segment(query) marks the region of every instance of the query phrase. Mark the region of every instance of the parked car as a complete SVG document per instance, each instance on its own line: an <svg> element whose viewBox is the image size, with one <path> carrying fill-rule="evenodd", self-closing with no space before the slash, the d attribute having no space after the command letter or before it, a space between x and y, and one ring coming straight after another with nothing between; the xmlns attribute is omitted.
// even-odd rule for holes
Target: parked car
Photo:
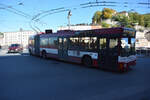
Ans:
<svg viewBox="0 0 150 100"><path fill-rule="evenodd" d="M23 51L23 47L19 44L11 44L8 49L8 53L13 53L11 52L16 53L21 53Z"/></svg>

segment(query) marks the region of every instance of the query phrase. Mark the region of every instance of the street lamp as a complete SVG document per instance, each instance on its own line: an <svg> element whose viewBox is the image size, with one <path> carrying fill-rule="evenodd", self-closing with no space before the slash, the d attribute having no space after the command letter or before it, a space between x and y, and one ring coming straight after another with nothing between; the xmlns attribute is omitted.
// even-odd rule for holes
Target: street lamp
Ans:
<svg viewBox="0 0 150 100"><path fill-rule="evenodd" d="M68 28L70 31L70 16L72 16L71 10L69 10L67 18L68 18Z"/></svg>

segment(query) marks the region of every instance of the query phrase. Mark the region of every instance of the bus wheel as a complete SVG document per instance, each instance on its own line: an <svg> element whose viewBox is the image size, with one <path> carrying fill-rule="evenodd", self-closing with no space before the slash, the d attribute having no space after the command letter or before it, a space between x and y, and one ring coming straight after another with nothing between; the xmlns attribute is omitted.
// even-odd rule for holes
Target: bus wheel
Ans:
<svg viewBox="0 0 150 100"><path fill-rule="evenodd" d="M83 56L82 62L85 66L90 67L92 66L92 61L91 57L87 56L85 56L84 58Z"/></svg>
<svg viewBox="0 0 150 100"><path fill-rule="evenodd" d="M44 50L42 53L42 58L45 59L47 58L46 52Z"/></svg>

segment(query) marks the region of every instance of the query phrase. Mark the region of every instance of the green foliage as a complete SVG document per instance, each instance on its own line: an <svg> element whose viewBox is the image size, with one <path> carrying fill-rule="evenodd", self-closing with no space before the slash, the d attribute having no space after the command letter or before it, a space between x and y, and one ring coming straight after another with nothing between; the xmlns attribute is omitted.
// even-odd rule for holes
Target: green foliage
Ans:
<svg viewBox="0 0 150 100"><path fill-rule="evenodd" d="M92 23L96 24L100 24L101 22L101 18L102 12L101 11L97 11L97 13L96 11L92 19Z"/></svg>
<svg viewBox="0 0 150 100"><path fill-rule="evenodd" d="M134 26L131 25L131 21L127 16L119 15L115 15L117 16L113 16L112 18L115 22L116 21L120 22L120 25L126 27L132 28Z"/></svg>
<svg viewBox="0 0 150 100"><path fill-rule="evenodd" d="M3 35L2 31L1 33L0 31L0 35Z"/></svg>
<svg viewBox="0 0 150 100"><path fill-rule="evenodd" d="M4 35L1 31L0 33L0 38L3 38L4 36Z"/></svg>
<svg viewBox="0 0 150 100"><path fill-rule="evenodd" d="M109 28L110 26L111 25L104 22L101 23L102 27Z"/></svg>
<svg viewBox="0 0 150 100"><path fill-rule="evenodd" d="M144 26L144 15L139 15L139 20L138 21L139 25Z"/></svg>
<svg viewBox="0 0 150 100"><path fill-rule="evenodd" d="M150 27L150 14L146 14L145 16L144 14L144 26L146 27Z"/></svg>
<svg viewBox="0 0 150 100"><path fill-rule="evenodd" d="M120 15L115 15L117 16L113 16L112 19L115 21L121 21L122 16Z"/></svg>
<svg viewBox="0 0 150 100"><path fill-rule="evenodd" d="M150 27L150 14L142 15L141 15L137 13L129 13L129 17L131 21L132 25L134 23L139 23L137 24L145 27Z"/></svg>
<svg viewBox="0 0 150 100"><path fill-rule="evenodd" d="M112 27L119 27L119 25L112 25Z"/></svg>
<svg viewBox="0 0 150 100"><path fill-rule="evenodd" d="M100 11L95 12L95 13L92 19L92 23L97 24L101 24L105 26L105 24L100 22L102 21L100 20L105 19L111 19L115 21L118 21L119 22L121 26L129 27L133 27L137 24L141 26L148 27L150 27L150 14L143 14L143 15L136 12L131 12L130 11L129 16L126 16L122 14L118 14L114 15L115 11L115 10L107 8L104 8L102 12Z"/></svg>
<svg viewBox="0 0 150 100"><path fill-rule="evenodd" d="M135 12L133 13L129 13L129 17L132 23L138 23L139 18L139 14Z"/></svg>
<svg viewBox="0 0 150 100"><path fill-rule="evenodd" d="M112 18L113 13L114 15L115 10L107 8L104 8L102 12L103 17L102 15L103 19L107 19Z"/></svg>
<svg viewBox="0 0 150 100"><path fill-rule="evenodd" d="M128 17L124 16L120 18L120 20L121 26L125 26L126 27L130 25L130 19Z"/></svg>

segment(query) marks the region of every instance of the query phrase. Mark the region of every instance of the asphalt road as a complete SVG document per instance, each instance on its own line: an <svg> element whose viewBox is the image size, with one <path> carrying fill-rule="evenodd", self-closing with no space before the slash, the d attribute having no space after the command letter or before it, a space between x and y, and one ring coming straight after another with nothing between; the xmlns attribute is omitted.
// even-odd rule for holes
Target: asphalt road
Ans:
<svg viewBox="0 0 150 100"><path fill-rule="evenodd" d="M0 58L0 100L150 100L150 58L144 57L138 58L136 66L130 71L126 73L120 74L121 73L110 72L98 69L91 68L87 68L81 65L68 63L49 59L50 60L44 60L40 58L36 57L29 56L26 54L21 55L19 54L2 55L1 53Z"/></svg>

